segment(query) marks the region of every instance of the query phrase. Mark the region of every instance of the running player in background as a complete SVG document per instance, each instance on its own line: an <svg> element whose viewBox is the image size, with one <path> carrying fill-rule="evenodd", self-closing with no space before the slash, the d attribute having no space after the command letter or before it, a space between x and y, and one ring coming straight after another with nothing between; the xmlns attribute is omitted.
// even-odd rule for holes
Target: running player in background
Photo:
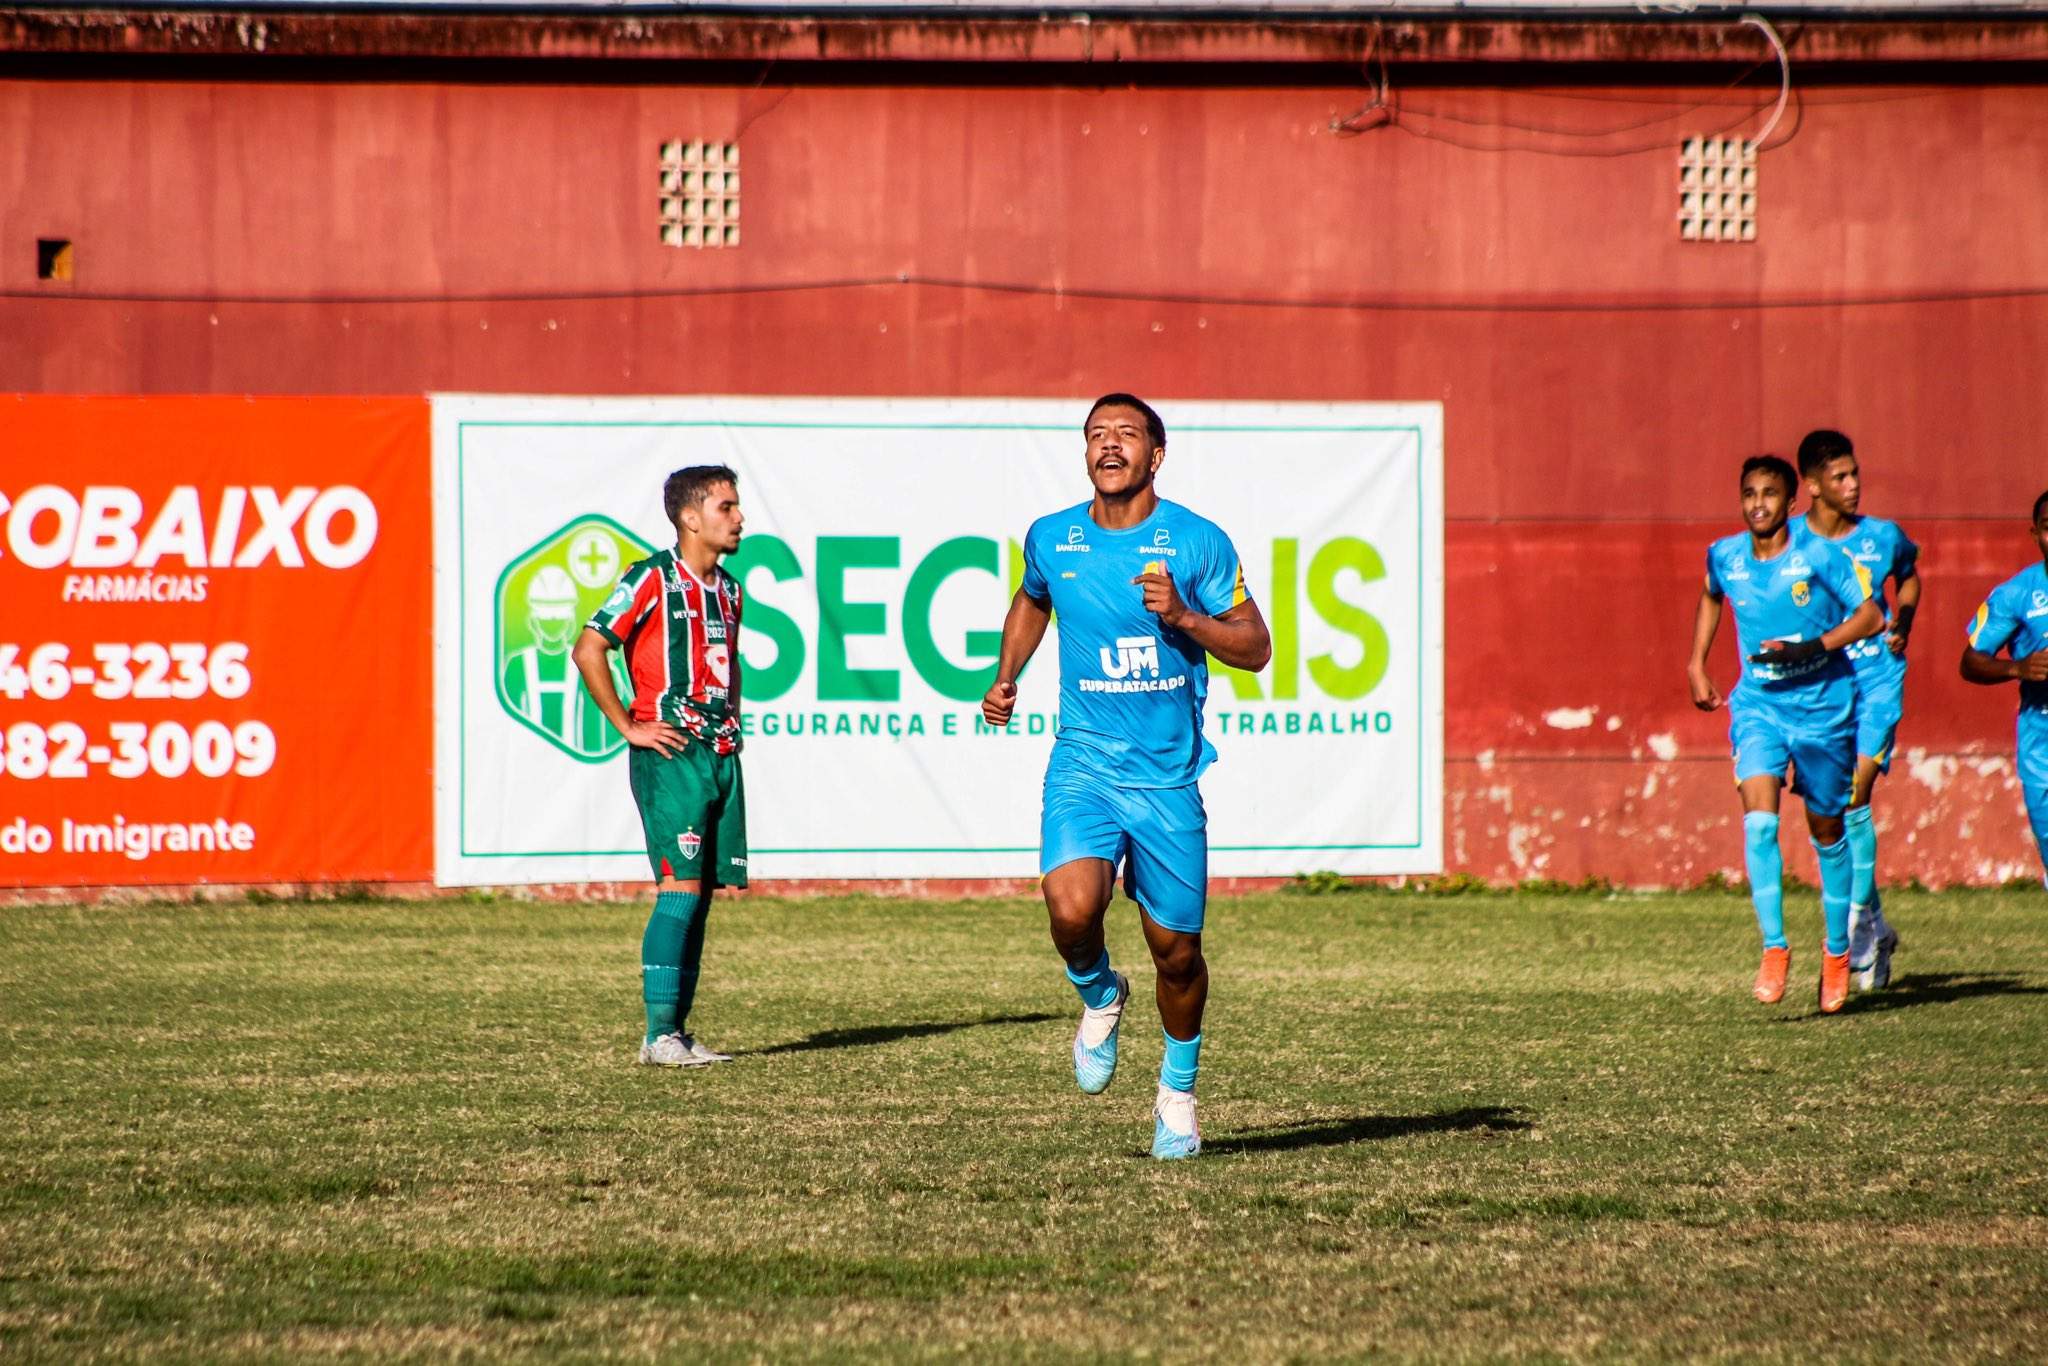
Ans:
<svg viewBox="0 0 2048 1366"><path fill-rule="evenodd" d="M1974 615L1960 667L1964 679L1979 684L2019 683L2019 707L2016 729L2017 766L2031 828L2045 866L2048 870L2048 491L2033 504L2030 534L2042 562L2033 564L1994 589Z"/></svg>
<svg viewBox="0 0 2048 1366"><path fill-rule="evenodd" d="M1085 1008L1072 1050L1076 1080L1083 1093L1100 1094L1113 1078L1128 980L1112 969L1102 927L1118 871L1135 902L1157 974L1155 995L1166 1040L1154 1110L1154 1158L1190 1158L1201 1148L1193 1101L1209 976L1201 949L1207 882L1206 818L1197 780L1216 755L1201 731L1209 654L1235 669L1261 670L1272 653L1268 627L1244 587L1241 564L1229 539L1216 525L1155 493L1154 478L1165 457L1166 434L1160 417L1141 399L1118 392L1097 400L1084 423L1086 471L1095 491L1091 500L1037 520L1025 538L1025 572L1004 624L997 675L982 704L990 725L1007 725L1016 702L1016 681L1058 612L1060 675L1059 728L1044 781L1040 863L1052 937Z"/></svg>
<svg viewBox="0 0 2048 1366"><path fill-rule="evenodd" d="M1848 559L1826 541L1787 523L1798 481L1791 466L1780 457L1760 454L1742 465L1739 496L1747 530L1715 541L1709 548L1687 674L1693 703L1702 710L1718 709L1724 700L1707 673L1707 660L1727 601L1734 608L1743 675L1727 701L1738 788L1744 813L1745 865L1764 947L1753 995L1766 1004L1782 999L1790 966L1782 904L1782 856L1778 841L1780 790L1789 764L1794 771L1793 790L1805 799L1808 829L1820 862L1825 935L1818 1001L1823 1013L1839 1012L1849 992L1848 920L1852 866L1843 820L1852 786L1855 692L1844 646L1878 633L1883 619Z"/></svg>
<svg viewBox="0 0 2048 1366"><path fill-rule="evenodd" d="M739 584L717 561L738 549L743 523L734 471L723 466L694 466L671 473L663 488L664 509L677 534L677 545L633 564L578 637L574 659L593 700L629 744L629 777L657 887L654 909L643 935L641 959L646 1026L638 1061L643 1065L694 1066L731 1060L694 1039L686 1027L700 973L705 924L715 888L747 885L745 805L740 763ZM613 683L607 653L624 650L634 691L630 715Z"/></svg>
<svg viewBox="0 0 2048 1366"><path fill-rule="evenodd" d="M1916 545L1895 522L1860 514L1860 467L1849 437L1823 428L1809 433L1798 448L1799 469L1811 499L1804 523L1815 534L1837 546L1855 564L1859 578L1886 617L1886 629L1877 636L1851 643L1844 651L1852 665L1856 695L1855 772L1845 827L1852 857L1850 920L1851 982L1856 990L1887 987L1899 936L1885 918L1876 878L1876 831L1870 804L1878 776L1888 772L1902 715L1907 646L1921 594ZM1889 607L1887 579L1896 587L1896 609Z"/></svg>

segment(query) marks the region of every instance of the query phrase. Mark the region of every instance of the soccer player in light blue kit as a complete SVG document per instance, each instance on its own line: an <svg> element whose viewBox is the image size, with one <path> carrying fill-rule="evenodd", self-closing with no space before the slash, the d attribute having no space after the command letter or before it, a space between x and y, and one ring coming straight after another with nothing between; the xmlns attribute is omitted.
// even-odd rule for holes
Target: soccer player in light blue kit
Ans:
<svg viewBox="0 0 2048 1366"><path fill-rule="evenodd" d="M2016 752L2028 818L2045 866L2048 870L2048 491L2033 504L2030 533L2041 559L1994 589L1974 615L1961 664L1964 679L1979 684L2019 683Z"/></svg>
<svg viewBox="0 0 2048 1366"><path fill-rule="evenodd" d="M1005 726L1014 710L1017 680L1056 612L1059 619L1060 723L1044 781L1040 866L1052 937L1084 1006L1072 1053L1076 1080L1084 1093L1100 1094L1113 1078L1128 980L1111 966L1102 927L1119 869L1139 914L1156 972L1155 995L1166 1040L1154 1110L1154 1158L1191 1158L1200 1148L1194 1095L1209 975L1201 951L1207 884L1206 816L1196 781L1216 756L1202 732L1209 655L1238 670L1259 671L1271 657L1270 632L1245 588L1240 560L1225 532L1185 507L1159 498L1153 481L1166 455L1165 425L1150 406L1130 394L1114 393L1097 400L1084 423L1086 471L1095 491L1091 500L1036 520L1026 536L1024 576L1005 620L995 681L982 702L986 722Z"/></svg>
<svg viewBox="0 0 2048 1366"><path fill-rule="evenodd" d="M1870 804L1877 778L1889 769L1902 716L1907 644L1922 592L1917 570L1918 548L1894 521L1860 515L1860 467L1848 436L1824 428L1810 432L1801 442L1797 459L1810 499L1804 523L1809 530L1836 545L1855 565L1863 585L1886 615L1886 629L1878 636L1852 643L1844 650L1853 668L1856 695L1855 773L1845 827L1850 844L1853 870L1850 912L1851 984L1858 991L1887 987L1899 936L1885 919L1876 879L1876 832ZM1886 580L1896 585L1896 610L1888 607Z"/></svg>
<svg viewBox="0 0 2048 1366"><path fill-rule="evenodd" d="M1764 948L1753 994L1768 1005L1782 999L1790 965L1782 905L1782 857L1778 841L1780 792L1788 765L1794 770L1793 790L1804 797L1809 834L1820 859L1825 936L1818 1002L1823 1013L1840 1011L1849 991L1848 920L1852 866L1843 818L1852 787L1855 691L1844 647L1878 632L1883 618L1848 560L1832 544L1787 521L1798 482L1791 466L1777 455L1759 455L1743 463L1740 486L1742 514L1749 530L1717 540L1708 550L1704 587L1698 604L1688 678L1694 705L1710 712L1724 703L1707 672L1707 659L1727 601L1734 609L1743 677L1727 700L1737 782L1744 813L1745 863Z"/></svg>

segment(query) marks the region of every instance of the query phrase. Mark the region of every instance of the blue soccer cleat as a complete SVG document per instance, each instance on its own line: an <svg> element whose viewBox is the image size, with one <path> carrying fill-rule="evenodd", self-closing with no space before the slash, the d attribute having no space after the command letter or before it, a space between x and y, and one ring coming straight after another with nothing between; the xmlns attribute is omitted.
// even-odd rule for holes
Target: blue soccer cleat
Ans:
<svg viewBox="0 0 2048 1366"><path fill-rule="evenodd" d="M1200 1152L1201 1142L1196 1119L1195 1099L1192 1093L1179 1091L1162 1085L1158 1092L1153 1113L1155 1121L1152 1155L1155 1159L1169 1160L1191 1158Z"/></svg>
<svg viewBox="0 0 2048 1366"><path fill-rule="evenodd" d="M1081 1091L1087 1094L1099 1094L1107 1088L1114 1076L1118 1054L1118 1028L1129 993L1128 979L1122 974L1116 973L1117 992L1110 1002L1099 1008L1084 1008L1073 1046L1073 1062L1076 1081Z"/></svg>

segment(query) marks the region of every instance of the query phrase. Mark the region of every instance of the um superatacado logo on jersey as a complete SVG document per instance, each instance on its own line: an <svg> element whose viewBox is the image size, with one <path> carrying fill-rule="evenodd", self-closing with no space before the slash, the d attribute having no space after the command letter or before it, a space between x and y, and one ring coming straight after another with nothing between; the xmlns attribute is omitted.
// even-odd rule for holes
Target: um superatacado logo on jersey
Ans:
<svg viewBox="0 0 2048 1366"><path fill-rule="evenodd" d="M570 652L586 620L619 589L618 580L628 565L653 553L653 548L609 518L585 514L570 521L509 562L498 578L494 605L496 626L495 695L506 715L565 754L582 762L601 762L625 748L625 741L604 718L582 682ZM606 657L621 699L631 701L631 687L620 651L608 651Z"/></svg>

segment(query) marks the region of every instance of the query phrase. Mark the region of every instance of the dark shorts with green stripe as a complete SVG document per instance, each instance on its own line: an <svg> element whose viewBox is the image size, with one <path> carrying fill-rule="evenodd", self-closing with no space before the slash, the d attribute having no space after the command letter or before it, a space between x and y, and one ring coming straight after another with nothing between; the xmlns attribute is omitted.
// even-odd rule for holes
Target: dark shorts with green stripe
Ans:
<svg viewBox="0 0 2048 1366"><path fill-rule="evenodd" d="M703 880L705 887L745 887L748 881L745 800L739 755L718 755L711 745L693 739L679 754L667 755L650 748L629 749L629 779L644 831L648 855L656 879Z"/></svg>

